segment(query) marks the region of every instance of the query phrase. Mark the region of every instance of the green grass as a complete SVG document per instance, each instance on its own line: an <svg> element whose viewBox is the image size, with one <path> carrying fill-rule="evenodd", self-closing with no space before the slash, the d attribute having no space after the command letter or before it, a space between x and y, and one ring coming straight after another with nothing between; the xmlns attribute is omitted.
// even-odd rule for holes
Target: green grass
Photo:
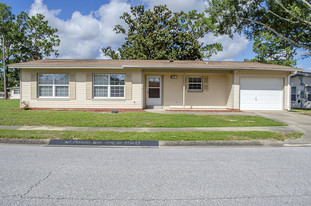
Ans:
<svg viewBox="0 0 311 206"><path fill-rule="evenodd" d="M178 141L182 140L186 141L219 140L278 140L293 139L301 137L303 133L283 133L260 131L238 132L219 131L205 132L138 132L113 132L91 131L43 131L35 130L31 131L27 130L0 130L0 138L10 138L33 139L68 139L91 140L133 140L174 141Z"/></svg>
<svg viewBox="0 0 311 206"><path fill-rule="evenodd" d="M308 109L293 109L289 111L294 112L296 112L301 114L310 115L311 115L311 109L307 110Z"/></svg>
<svg viewBox="0 0 311 206"><path fill-rule="evenodd" d="M235 115L225 116L203 115L179 114L158 114L145 112L129 113L119 113L115 114L107 113L83 112L79 111L53 111L19 110L19 100L2 100L0 103L0 125L37 126L64 126L87 127L172 127L178 128L187 127L245 127L268 126L284 126L286 125L266 118L255 116L239 116Z"/></svg>

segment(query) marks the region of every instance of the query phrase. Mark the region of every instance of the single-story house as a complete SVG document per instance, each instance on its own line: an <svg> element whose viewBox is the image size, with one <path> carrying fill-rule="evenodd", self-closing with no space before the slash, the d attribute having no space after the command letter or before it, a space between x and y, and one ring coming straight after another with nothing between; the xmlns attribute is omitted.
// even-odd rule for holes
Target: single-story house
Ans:
<svg viewBox="0 0 311 206"><path fill-rule="evenodd" d="M311 73L305 72L298 72L294 74L293 74L291 78L291 102L292 108L309 109L311 109Z"/></svg>
<svg viewBox="0 0 311 206"><path fill-rule="evenodd" d="M26 101L31 108L120 108L135 109L152 108L175 109L225 109L248 110L284 110L290 108L290 92L289 77L292 72L303 70L295 68L284 66L251 62L200 61L145 60L99 60L48 59L8 65L10 68L21 68L20 76L21 102Z"/></svg>
<svg viewBox="0 0 311 206"><path fill-rule="evenodd" d="M12 99L20 99L20 87L12 87L7 89L11 90L10 91L10 93L9 98Z"/></svg>

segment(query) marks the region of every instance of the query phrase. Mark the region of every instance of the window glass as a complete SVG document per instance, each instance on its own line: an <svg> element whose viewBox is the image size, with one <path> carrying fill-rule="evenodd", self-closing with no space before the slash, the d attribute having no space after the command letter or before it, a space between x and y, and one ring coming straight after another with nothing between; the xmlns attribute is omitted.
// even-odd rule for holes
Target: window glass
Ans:
<svg viewBox="0 0 311 206"><path fill-rule="evenodd" d="M39 74L39 84L53 84L53 74Z"/></svg>
<svg viewBox="0 0 311 206"><path fill-rule="evenodd" d="M69 95L69 74L39 74L38 77L38 83L39 81L38 88L38 96L41 97L68 97Z"/></svg>
<svg viewBox="0 0 311 206"><path fill-rule="evenodd" d="M20 90L14 90L14 94L20 94Z"/></svg>
<svg viewBox="0 0 311 206"><path fill-rule="evenodd" d="M39 96L44 97L52 97L53 95L53 86L39 86Z"/></svg>
<svg viewBox="0 0 311 206"><path fill-rule="evenodd" d="M110 85L124 85L125 81L125 75L116 75L112 74L111 76L110 74Z"/></svg>
<svg viewBox="0 0 311 206"><path fill-rule="evenodd" d="M55 86L55 96L58 97L67 97L68 95L68 86Z"/></svg>
<svg viewBox="0 0 311 206"><path fill-rule="evenodd" d="M94 75L94 85L108 85L108 75Z"/></svg>
<svg viewBox="0 0 311 206"><path fill-rule="evenodd" d="M55 80L55 84L69 84L69 75L67 74L55 74L54 76Z"/></svg>
<svg viewBox="0 0 311 206"><path fill-rule="evenodd" d="M189 77L188 80L188 90L191 91L202 91L202 78L200 77Z"/></svg>
<svg viewBox="0 0 311 206"><path fill-rule="evenodd" d="M124 87L121 87L111 86L111 93L110 91L111 97L124 97Z"/></svg>
<svg viewBox="0 0 311 206"><path fill-rule="evenodd" d="M296 87L291 87L291 92L292 94L296 94Z"/></svg>
<svg viewBox="0 0 311 206"><path fill-rule="evenodd" d="M311 95L311 86L307 86L306 89L309 95L310 93Z"/></svg>
<svg viewBox="0 0 311 206"><path fill-rule="evenodd" d="M94 77L93 93L94 97L109 97L107 98L114 97L123 97L126 95L124 94L125 88L125 75L123 74L95 74Z"/></svg>
<svg viewBox="0 0 311 206"><path fill-rule="evenodd" d="M94 87L94 97L108 97L108 87L106 86L98 86Z"/></svg>

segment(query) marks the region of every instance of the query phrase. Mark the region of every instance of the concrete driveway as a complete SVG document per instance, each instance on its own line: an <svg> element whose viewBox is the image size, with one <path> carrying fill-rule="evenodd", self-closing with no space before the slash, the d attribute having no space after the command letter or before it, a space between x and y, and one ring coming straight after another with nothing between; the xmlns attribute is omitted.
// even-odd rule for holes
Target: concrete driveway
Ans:
<svg viewBox="0 0 311 206"><path fill-rule="evenodd" d="M271 119L287 124L294 130L305 133L303 137L295 140L292 140L293 143L311 143L311 116L307 115L303 115L298 113L285 111L255 111L251 112L244 112L254 115L256 115Z"/></svg>

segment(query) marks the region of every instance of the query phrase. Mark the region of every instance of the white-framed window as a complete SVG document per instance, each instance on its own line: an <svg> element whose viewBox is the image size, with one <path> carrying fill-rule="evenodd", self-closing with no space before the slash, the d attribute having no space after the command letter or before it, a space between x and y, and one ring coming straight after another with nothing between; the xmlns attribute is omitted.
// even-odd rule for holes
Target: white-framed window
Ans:
<svg viewBox="0 0 311 206"><path fill-rule="evenodd" d="M291 87L291 100L292 102L296 102L296 87Z"/></svg>
<svg viewBox="0 0 311 206"><path fill-rule="evenodd" d="M311 86L306 86L307 94L307 100L310 101L311 101Z"/></svg>
<svg viewBox="0 0 311 206"><path fill-rule="evenodd" d="M14 92L12 93L16 94L20 94L20 90L18 89L12 91Z"/></svg>
<svg viewBox="0 0 311 206"><path fill-rule="evenodd" d="M188 91L202 91L202 77L188 77Z"/></svg>
<svg viewBox="0 0 311 206"><path fill-rule="evenodd" d="M96 98L124 98L125 96L125 75L123 74L94 74L93 77L93 97Z"/></svg>
<svg viewBox="0 0 311 206"><path fill-rule="evenodd" d="M39 74L38 77L38 96L41 97L48 97L52 98L61 97L69 97L69 74Z"/></svg>

